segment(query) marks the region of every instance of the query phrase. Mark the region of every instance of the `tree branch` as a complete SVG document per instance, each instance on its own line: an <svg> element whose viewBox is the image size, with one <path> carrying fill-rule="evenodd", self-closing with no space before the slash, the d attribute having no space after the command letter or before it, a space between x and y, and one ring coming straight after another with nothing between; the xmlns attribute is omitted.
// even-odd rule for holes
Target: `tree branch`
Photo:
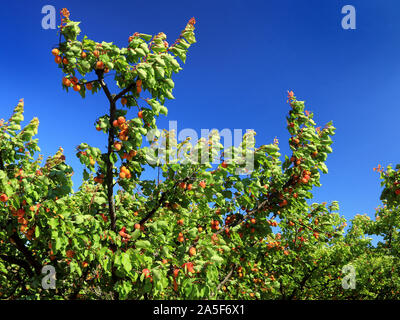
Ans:
<svg viewBox="0 0 400 320"><path fill-rule="evenodd" d="M40 276L41 272L42 267L40 263L36 261L32 254L25 246L25 245L22 240L17 234L18 233L13 233L11 237L12 240L14 241L15 245L19 251L23 254L28 262L34 269L36 274Z"/></svg>
<svg viewBox="0 0 400 320"><path fill-rule="evenodd" d="M136 85L136 82L133 82L124 89L114 97L114 102L115 102L128 92L133 89Z"/></svg>
<svg viewBox="0 0 400 320"><path fill-rule="evenodd" d="M236 267L236 265L232 266L229 272L225 277L222 282L220 282L216 289L217 290L210 295L212 296L217 295L219 291L230 278L232 275Z"/></svg>
<svg viewBox="0 0 400 320"><path fill-rule="evenodd" d="M3 170L4 172L5 169L3 160L1 150L0 153L0 170Z"/></svg>
<svg viewBox="0 0 400 320"><path fill-rule="evenodd" d="M306 283L310 277L311 277L313 273L318 267L313 267L308 274L304 275L304 276L300 283L299 284L300 287L293 290L291 294L288 298L290 300L292 300L297 292L298 290L302 291Z"/></svg>
<svg viewBox="0 0 400 320"><path fill-rule="evenodd" d="M107 86L105 82L104 83L103 71L98 69L97 68L96 73L98 77L98 80L102 88L108 99L111 105L114 101L114 99Z"/></svg>
<svg viewBox="0 0 400 320"><path fill-rule="evenodd" d="M29 277L31 277L34 275L30 266L26 261L13 257L1 254L0 257L3 261L8 262L8 263L17 265L25 269Z"/></svg>

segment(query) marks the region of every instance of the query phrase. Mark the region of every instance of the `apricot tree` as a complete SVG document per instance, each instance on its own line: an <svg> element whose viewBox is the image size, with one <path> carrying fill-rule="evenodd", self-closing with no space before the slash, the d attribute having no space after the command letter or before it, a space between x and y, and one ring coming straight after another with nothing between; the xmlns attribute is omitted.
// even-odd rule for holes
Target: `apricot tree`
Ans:
<svg viewBox="0 0 400 320"><path fill-rule="evenodd" d="M64 89L79 92L83 98L87 92L104 92L109 112L96 118L95 129L106 136L107 146L105 150L82 143L77 147L77 155L84 167L84 181L76 192L72 191L72 169L66 164L62 148L42 165L41 157L33 158L39 150L35 136L39 122L35 118L22 131L20 125L23 118L23 101L19 103L10 119L0 124L0 293L4 299L252 299L346 299L397 298L399 291L399 213L400 186L399 167L381 172L384 189L382 195L383 206L378 208L375 222L365 216L355 216L348 231L344 231L347 222L339 213L338 203L313 203L313 189L320 186L320 174L329 172L326 163L335 130L331 122L319 128L303 102L298 100L292 91L288 92L287 102L289 107L286 123L289 136L290 155L281 157L278 139L269 144L256 146L255 131L246 132L239 146L226 148L221 144L219 132L215 131L191 144L188 139L178 142L174 131L158 130L156 120L159 114L167 115L166 101L173 98L173 75L183 69L177 59L185 62L189 47L196 42L194 34L195 19L191 19L173 44L168 44L164 32L153 36L136 32L128 38L128 46L121 48L112 43L98 42L80 36L79 22L71 21L68 10L63 9L59 45L51 51L63 74L61 84ZM46 290L41 284L44 265L54 266L57 280L55 289ZM346 265L352 265L356 271L357 286L349 289L343 286ZM386 243L372 244L368 235L382 235ZM156 168L157 174L154 179L145 179L143 172ZM113 75L114 85L107 84L108 75ZM110 88L118 88L115 95Z"/></svg>

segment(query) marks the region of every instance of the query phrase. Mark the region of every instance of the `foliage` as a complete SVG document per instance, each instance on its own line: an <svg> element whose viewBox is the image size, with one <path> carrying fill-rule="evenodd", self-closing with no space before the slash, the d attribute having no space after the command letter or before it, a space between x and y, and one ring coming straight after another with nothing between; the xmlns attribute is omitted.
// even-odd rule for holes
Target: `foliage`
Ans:
<svg viewBox="0 0 400 320"><path fill-rule="evenodd" d="M339 213L338 203L311 203L313 187L320 187L320 175L329 172L326 163L335 130L331 122L321 128L316 126L312 114L305 109L305 104L289 92L287 124L291 154L281 158L278 139L267 145L256 146L253 132L246 133L240 146L224 150L217 131L191 145L187 140L178 144L173 132L157 130L156 119L160 113L167 116L166 98L172 99L173 74L182 70L177 58L185 62L188 49L195 42L193 17L171 47L162 32L155 36L139 33L132 34L127 48L119 48L111 43L98 43L85 37L79 42L80 24L69 19L69 12L63 8L59 46L52 51L64 75L62 85L65 90L72 88L84 97L87 91L103 91L108 100L111 112L98 118L95 124L97 130L107 135L107 150L102 150L82 142L77 148L77 155L84 167L84 180L78 191L72 192L72 168L68 166L62 149L43 163L35 138L39 122L35 119L22 129L20 125L23 120L23 100L18 104L9 120L0 124L0 294L3 299L385 299L399 298L399 233L400 167L381 169L383 206L377 209L376 219L358 215L353 218L348 231L343 231L348 222ZM57 273L56 289L43 290L41 269L45 265L53 265ZM343 289L344 265L352 265L356 271L356 288ZM112 95L103 76L114 71L114 80L120 92ZM150 167L156 168L162 176L152 180L143 178L141 174ZM384 241L374 246L369 235L382 236ZM128 120L128 109L138 108L138 116ZM147 146L143 141L151 134L154 138ZM122 106L119 110L116 105L119 100Z"/></svg>

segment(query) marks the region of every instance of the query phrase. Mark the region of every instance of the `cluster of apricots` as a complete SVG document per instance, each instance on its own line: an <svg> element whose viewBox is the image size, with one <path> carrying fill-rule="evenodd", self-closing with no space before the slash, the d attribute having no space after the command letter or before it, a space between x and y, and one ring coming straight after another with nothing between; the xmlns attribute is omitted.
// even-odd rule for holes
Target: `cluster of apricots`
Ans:
<svg viewBox="0 0 400 320"><path fill-rule="evenodd" d="M195 265L191 262L186 262L188 263L184 263L182 266L182 269L187 270L188 273L195 273L194 266Z"/></svg>
<svg viewBox="0 0 400 320"><path fill-rule="evenodd" d="M225 222L226 225L229 225L233 223L236 219L236 215L234 214L227 216Z"/></svg>
<svg viewBox="0 0 400 320"><path fill-rule="evenodd" d="M103 184L104 180L104 174L99 174L101 175L96 176L94 179L95 182L101 184Z"/></svg>
<svg viewBox="0 0 400 320"><path fill-rule="evenodd" d="M179 232L178 237L178 241L180 242L184 242L185 238L184 240L184 236L182 232Z"/></svg>
<svg viewBox="0 0 400 320"><path fill-rule="evenodd" d="M136 150L132 150L128 153L124 152L121 158L129 161L133 159L137 154L137 152ZM114 148L116 151L120 151L121 150L123 146L121 142L117 141L115 142L114 143Z"/></svg>
<svg viewBox="0 0 400 320"><path fill-rule="evenodd" d="M62 80L62 83L67 87L73 87L74 91L80 91L83 85L85 85L87 90L91 91L93 88L92 82L88 82L84 84L80 83L78 79L74 76L69 78L65 76ZM55 57L55 62L58 64L68 65L70 63L66 57L62 57L59 49L57 48L52 49L52 53ZM102 70L106 73L110 71L105 65L103 61L99 60L95 64L95 69ZM91 53L98 59L100 54L99 50L95 50ZM87 53L82 50L81 57L82 59L86 59ZM98 44L98 47L101 47L101 44ZM140 88L141 90L141 83Z"/></svg>
<svg viewBox="0 0 400 320"><path fill-rule="evenodd" d="M118 134L118 138L122 141L127 141L129 137L128 136L128 125L126 121L125 117L121 116L117 119L113 121L113 126L120 129L120 131Z"/></svg>
<svg viewBox="0 0 400 320"><path fill-rule="evenodd" d="M190 190L188 191L192 190L193 186L193 185L189 183L187 185L185 182L181 182L179 185L180 188L184 190Z"/></svg>
<svg viewBox="0 0 400 320"><path fill-rule="evenodd" d="M25 234L25 235L28 240L32 240L35 232L35 226L32 226L32 227L28 229L28 220L25 218L26 212L23 208L16 210L13 208L10 209L10 210L13 216L17 217L18 218L18 222L20 225L20 231Z"/></svg>
<svg viewBox="0 0 400 320"><path fill-rule="evenodd" d="M66 87L73 87L73 90L76 91L80 91L81 89L81 84L80 86L79 81L76 77L66 78L68 77L63 77L62 82Z"/></svg>
<svg viewBox="0 0 400 320"><path fill-rule="evenodd" d="M274 249L286 251L284 246L282 246L280 241L272 241L267 244L267 248L270 250L276 248ZM285 252L283 253L286 255L288 255Z"/></svg>
<svg viewBox="0 0 400 320"><path fill-rule="evenodd" d="M129 241L131 237L130 235L126 233L126 227L122 227L120 231L119 230L119 234L122 238L122 242L125 243Z"/></svg>
<svg viewBox="0 0 400 320"><path fill-rule="evenodd" d="M131 174L129 170L124 166L123 165L120 169L119 178L122 179L129 179L131 178Z"/></svg>
<svg viewBox="0 0 400 320"><path fill-rule="evenodd" d="M218 220L212 220L211 223L211 229L214 230L219 230L220 228L220 224Z"/></svg>
<svg viewBox="0 0 400 320"><path fill-rule="evenodd" d="M122 155L122 159L125 159L129 161L137 155L137 151L135 150L130 150L129 153L125 153Z"/></svg>
<svg viewBox="0 0 400 320"><path fill-rule="evenodd" d="M278 225L278 223L274 220L269 220L267 221L269 225L271 225L273 227L277 227Z"/></svg>
<svg viewBox="0 0 400 320"><path fill-rule="evenodd" d="M140 79L136 81L136 90L138 94L140 94L142 90L142 79L141 81Z"/></svg>

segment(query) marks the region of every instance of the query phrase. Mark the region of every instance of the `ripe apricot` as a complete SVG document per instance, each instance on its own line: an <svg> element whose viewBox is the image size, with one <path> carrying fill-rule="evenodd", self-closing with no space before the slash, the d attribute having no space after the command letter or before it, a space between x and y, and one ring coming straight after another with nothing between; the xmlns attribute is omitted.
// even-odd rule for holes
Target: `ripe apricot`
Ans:
<svg viewBox="0 0 400 320"><path fill-rule="evenodd" d="M0 194L0 200L1 202L5 202L8 201L8 196L6 194L2 194L1 196Z"/></svg>
<svg viewBox="0 0 400 320"><path fill-rule="evenodd" d="M123 116L120 116L120 118L119 116L117 120L118 124L119 125L120 125L124 123L125 123L126 120L125 119Z"/></svg>
<svg viewBox="0 0 400 320"><path fill-rule="evenodd" d="M123 97L121 99L121 103L122 105L126 105L127 103L127 98Z"/></svg>
<svg viewBox="0 0 400 320"><path fill-rule="evenodd" d="M143 119L143 111L139 111L138 113L138 117L142 119Z"/></svg>
<svg viewBox="0 0 400 320"><path fill-rule="evenodd" d="M199 186L200 184L200 187L204 189L206 186L206 185L205 181L200 181Z"/></svg>
<svg viewBox="0 0 400 320"><path fill-rule="evenodd" d="M74 251L72 250L67 250L66 252L66 256L69 258L73 258L74 254Z"/></svg>
<svg viewBox="0 0 400 320"><path fill-rule="evenodd" d="M78 92L78 91L82 90L81 89L80 85L77 84L73 86L73 90Z"/></svg>
<svg viewBox="0 0 400 320"><path fill-rule="evenodd" d="M135 150L131 150L130 152L129 150L129 155L131 158L136 156L137 155L137 151Z"/></svg>
<svg viewBox="0 0 400 320"><path fill-rule="evenodd" d="M186 190L186 183L185 182L181 182L179 185L180 188L184 190L185 188Z"/></svg>
<svg viewBox="0 0 400 320"><path fill-rule="evenodd" d="M127 132L128 128L128 126L126 122L125 122L121 124L120 123L118 127L122 130L122 131Z"/></svg>
<svg viewBox="0 0 400 320"><path fill-rule="evenodd" d="M312 157L315 158L318 154L317 150L316 152L315 150L312 154Z"/></svg>
<svg viewBox="0 0 400 320"><path fill-rule="evenodd" d="M68 87L71 86L72 83L68 78L64 77L62 81L63 84Z"/></svg>
<svg viewBox="0 0 400 320"><path fill-rule="evenodd" d="M118 121L116 120L113 121L113 126L116 127L118 127Z"/></svg>
<svg viewBox="0 0 400 320"><path fill-rule="evenodd" d="M185 269L186 267L187 271L187 272L192 273L196 272L195 271L193 267L194 267L193 263L189 262L185 263L182 266L183 269Z"/></svg>
<svg viewBox="0 0 400 320"><path fill-rule="evenodd" d="M134 226L135 229L137 230L141 228L141 225L138 223L137 222Z"/></svg>
<svg viewBox="0 0 400 320"><path fill-rule="evenodd" d="M125 179L126 177L126 173L121 171L119 174L119 176L121 179Z"/></svg>
<svg viewBox="0 0 400 320"><path fill-rule="evenodd" d="M82 52L81 54L81 58L84 59L87 57L87 56L86 52Z"/></svg>
<svg viewBox="0 0 400 320"><path fill-rule="evenodd" d="M96 69L104 69L104 63L101 61L97 61L96 64Z"/></svg>
<svg viewBox="0 0 400 320"><path fill-rule="evenodd" d="M122 144L119 142L115 142L114 144L114 148L118 151L120 151L122 147Z"/></svg>
<svg viewBox="0 0 400 320"><path fill-rule="evenodd" d="M191 247L189 250L189 255L192 256L196 255L196 248L195 247Z"/></svg>
<svg viewBox="0 0 400 320"><path fill-rule="evenodd" d="M93 53L93 55L97 58L98 58L100 54L98 50L94 50Z"/></svg>
<svg viewBox="0 0 400 320"><path fill-rule="evenodd" d="M62 62L63 62L64 65L68 65L69 63L68 59L67 58L63 58Z"/></svg>
<svg viewBox="0 0 400 320"><path fill-rule="evenodd" d="M280 204L281 208L282 207L287 205L287 201L288 200L284 199L283 200Z"/></svg>
<svg viewBox="0 0 400 320"><path fill-rule="evenodd" d="M92 83L87 83L86 85L86 89L91 91L93 88L93 87Z"/></svg>
<svg viewBox="0 0 400 320"><path fill-rule="evenodd" d="M60 56L56 56L55 58L55 62L58 64L60 64L62 62L62 58Z"/></svg>
<svg viewBox="0 0 400 320"><path fill-rule="evenodd" d="M228 166L228 165L224 160L221 165L223 168L227 168Z"/></svg>
<svg viewBox="0 0 400 320"><path fill-rule="evenodd" d="M60 52L59 51L57 48L53 48L55 49L52 49L52 53L54 56L58 56Z"/></svg>

